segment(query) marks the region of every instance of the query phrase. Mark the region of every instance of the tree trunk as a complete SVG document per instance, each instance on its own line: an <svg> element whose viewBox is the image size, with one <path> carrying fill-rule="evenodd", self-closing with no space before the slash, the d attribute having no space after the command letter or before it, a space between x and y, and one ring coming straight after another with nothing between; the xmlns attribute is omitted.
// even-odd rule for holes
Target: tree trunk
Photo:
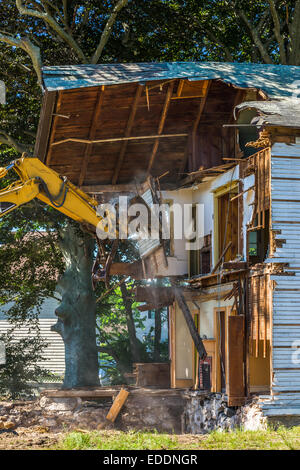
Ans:
<svg viewBox="0 0 300 470"><path fill-rule="evenodd" d="M61 235L61 247L67 268L58 283L57 290L62 294L62 302L55 312L58 318L57 322L51 329L61 335L65 346L65 375L63 388L94 386L99 385L99 378L98 355L96 341L96 301L92 287L91 274L93 258L93 252L95 244L92 237L76 228L70 223Z"/></svg>
<svg viewBox="0 0 300 470"><path fill-rule="evenodd" d="M131 350L132 360L133 363L137 362L141 362L141 353L140 349L139 342L136 336L136 331L135 324L133 316L132 307L132 301L129 297L129 294L126 287L123 282L120 286L121 291L125 309L127 325Z"/></svg>

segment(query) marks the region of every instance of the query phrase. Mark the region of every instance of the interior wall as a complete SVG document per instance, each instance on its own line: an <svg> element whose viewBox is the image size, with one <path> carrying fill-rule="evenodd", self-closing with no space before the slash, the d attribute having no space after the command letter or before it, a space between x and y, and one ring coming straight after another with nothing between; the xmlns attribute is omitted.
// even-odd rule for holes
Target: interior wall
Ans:
<svg viewBox="0 0 300 470"><path fill-rule="evenodd" d="M182 212L184 204L203 204L204 208L204 236L214 232L215 224L214 212L215 210L215 192L231 183L233 184L238 181L239 172L238 165L232 169L224 173L217 177L187 189L172 191L163 191L162 193L163 199L182 205ZM187 239L183 238L182 240L174 240L173 246L174 248L174 258L181 263L186 263L187 273L188 271L188 251L186 248ZM216 242L212 236L212 253L214 253L214 247ZM170 260L172 265L172 257Z"/></svg>
<svg viewBox="0 0 300 470"><path fill-rule="evenodd" d="M263 353L256 357L250 353L249 360L249 380L250 392L252 392L269 389L270 385L270 342L268 339L266 350L266 357L263 357ZM263 340L259 340L259 350L263 352ZM252 348L253 352L255 349L253 346Z"/></svg>
<svg viewBox="0 0 300 470"><path fill-rule="evenodd" d="M193 380L193 363L194 359L193 354L193 342L183 314L176 303L175 312L175 375L176 381L190 381L192 386Z"/></svg>
<svg viewBox="0 0 300 470"><path fill-rule="evenodd" d="M172 354L172 368L173 379L172 386L185 388L193 386L195 381L195 348L183 314L176 302L173 312L173 329L171 329L171 336L172 334L171 343L173 343ZM233 299L225 301L212 300L204 302L195 301L195 302L188 301L187 304L192 315L200 313L199 318L199 333L202 338L210 342L215 341L215 308L231 307L233 303ZM216 352L213 345L210 345L214 351L213 357L216 358ZM212 377L212 383L216 383L214 377Z"/></svg>

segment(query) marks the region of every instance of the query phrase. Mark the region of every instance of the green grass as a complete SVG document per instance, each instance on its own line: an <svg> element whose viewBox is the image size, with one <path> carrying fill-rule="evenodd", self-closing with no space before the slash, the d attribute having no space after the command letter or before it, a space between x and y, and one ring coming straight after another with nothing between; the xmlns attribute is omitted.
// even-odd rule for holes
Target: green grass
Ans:
<svg viewBox="0 0 300 470"><path fill-rule="evenodd" d="M137 432L99 431L87 432L89 433L77 432L70 432L56 447L57 449L68 450L90 449L109 450L128 450L159 449L178 449L178 442L175 436L174 436L152 432Z"/></svg>
<svg viewBox="0 0 300 470"><path fill-rule="evenodd" d="M108 450L191 450L294 450L300 450L300 426L289 429L281 427L276 430L271 428L265 431L246 431L238 430L230 432L223 432L215 431L206 435L174 435L162 434L155 432L138 432L132 431L128 432L114 431L72 432L67 434L55 447L55 449L68 450L85 450L89 449Z"/></svg>

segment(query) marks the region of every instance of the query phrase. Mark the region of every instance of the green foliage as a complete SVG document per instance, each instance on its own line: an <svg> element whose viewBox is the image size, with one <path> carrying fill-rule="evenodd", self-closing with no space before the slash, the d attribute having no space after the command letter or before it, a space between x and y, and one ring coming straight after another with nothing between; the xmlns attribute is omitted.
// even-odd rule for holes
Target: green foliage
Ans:
<svg viewBox="0 0 300 470"><path fill-rule="evenodd" d="M0 367L0 396L4 396L13 399L28 397L32 392L32 385L36 382L51 378L50 372L36 364L43 359L42 352L46 344L41 338L39 334L38 326L30 324L30 335L17 340L15 334L15 328L12 328L4 334L0 336L0 340L4 341L6 348L6 364Z"/></svg>

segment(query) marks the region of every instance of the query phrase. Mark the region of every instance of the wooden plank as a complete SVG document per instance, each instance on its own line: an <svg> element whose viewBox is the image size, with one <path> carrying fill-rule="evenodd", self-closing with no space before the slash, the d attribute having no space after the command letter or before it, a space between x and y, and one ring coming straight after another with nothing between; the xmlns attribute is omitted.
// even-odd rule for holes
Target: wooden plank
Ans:
<svg viewBox="0 0 300 470"><path fill-rule="evenodd" d="M163 388L170 388L170 363L152 363L134 363L134 366L136 374L136 386L141 387L151 387L153 386Z"/></svg>
<svg viewBox="0 0 300 470"><path fill-rule="evenodd" d="M174 82L171 82L168 88L160 120L158 128L158 136L161 136L163 130L167 115L173 91L174 86ZM151 171L157 152L159 144L159 138L156 138L156 139L153 146L148 167L147 174L149 175Z"/></svg>
<svg viewBox="0 0 300 470"><path fill-rule="evenodd" d="M103 103L104 97L104 93L105 87L101 86L98 91L91 125L89 132L89 137L88 135L89 140L93 140L95 137L101 111ZM80 174L79 179L78 185L81 186L85 178L88 164L89 160L92 150L93 146L87 144L84 153L83 162Z"/></svg>
<svg viewBox="0 0 300 470"><path fill-rule="evenodd" d="M59 116L57 115L60 111L61 106L62 102L62 98L63 94L61 90L58 93L56 107L56 115L54 115L52 122L52 126L49 143L49 149L46 158L46 165L50 165L52 151L51 147L53 143L55 136L55 132L57 127Z"/></svg>
<svg viewBox="0 0 300 470"><path fill-rule="evenodd" d="M90 144L112 143L115 142L127 141L155 139L170 138L181 137L185 137L189 134L185 133L176 133L174 134L166 134L144 135L136 136L122 137L110 138L90 140L91 139L69 138L65 139L54 142L50 145L53 147L64 143L71 142Z"/></svg>
<svg viewBox="0 0 300 470"><path fill-rule="evenodd" d="M245 403L244 366L244 328L245 320L244 315L228 315L228 363L228 381L227 386L228 406L239 406Z"/></svg>
<svg viewBox="0 0 300 470"><path fill-rule="evenodd" d="M115 399L106 417L106 419L112 422L114 422L116 419L128 397L129 393L129 392L124 389L121 389L119 393Z"/></svg>
<svg viewBox="0 0 300 470"><path fill-rule="evenodd" d="M130 136L134 121L138 105L139 100L143 89L142 85L138 84L130 114L125 132L125 137L129 137ZM112 180L112 184L116 184L121 167L123 162L127 147L128 144L128 140L127 140L123 142L115 170L113 176Z"/></svg>
<svg viewBox="0 0 300 470"><path fill-rule="evenodd" d="M50 397L62 398L75 397L89 398L104 397L112 397L116 395L116 389L93 389L89 390L73 389L68 390L46 390L41 393L44 395Z"/></svg>
<svg viewBox="0 0 300 470"><path fill-rule="evenodd" d="M142 268L141 261L136 261L132 263L128 263L120 262L112 263L110 269L110 275L125 275L133 277L135 279L143 279L142 274Z"/></svg>
<svg viewBox="0 0 300 470"><path fill-rule="evenodd" d="M153 287L149 286L147 287L137 286L134 291L136 302L145 302L153 304L160 304L169 305L173 304L174 300L174 292L172 287L167 287L159 286Z"/></svg>
<svg viewBox="0 0 300 470"><path fill-rule="evenodd" d="M212 268L211 274L214 274L222 262L223 259L225 255L229 249L232 245L232 241L230 241L224 249L222 253L213 269Z"/></svg>
<svg viewBox="0 0 300 470"><path fill-rule="evenodd" d="M46 157L49 137L51 129L51 119L55 106L57 96L57 92L50 92L46 91L43 97L42 106L38 128L37 132L36 141L34 149L34 157L38 158L44 162Z"/></svg>

